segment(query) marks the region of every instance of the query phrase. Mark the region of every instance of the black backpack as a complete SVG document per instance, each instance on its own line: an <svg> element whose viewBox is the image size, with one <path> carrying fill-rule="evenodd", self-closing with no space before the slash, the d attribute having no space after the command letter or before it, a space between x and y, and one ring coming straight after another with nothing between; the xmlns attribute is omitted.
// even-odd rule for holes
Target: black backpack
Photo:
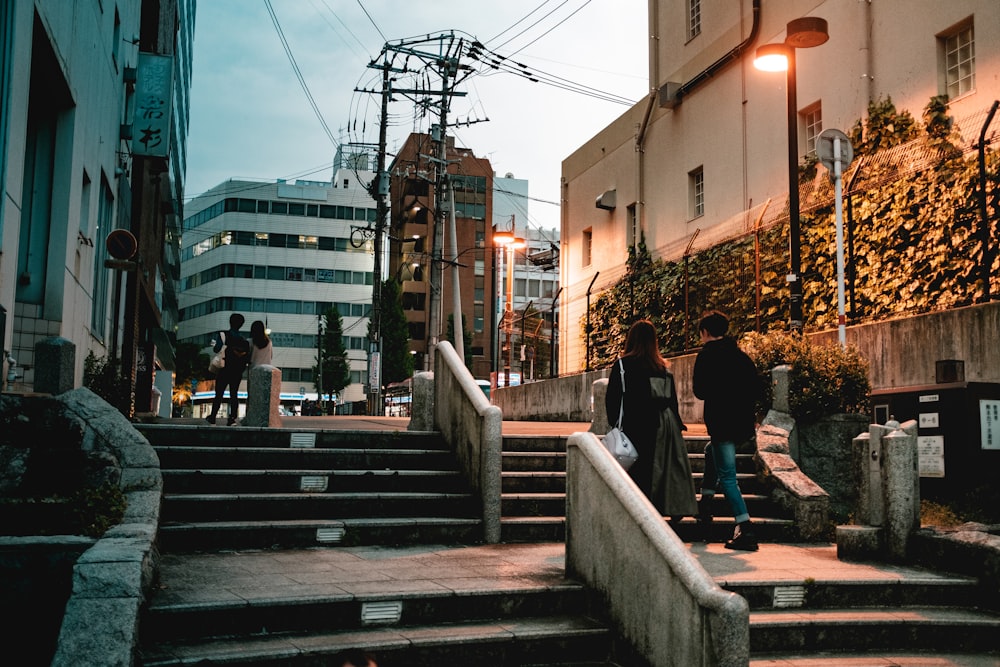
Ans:
<svg viewBox="0 0 1000 667"><path fill-rule="evenodd" d="M226 334L225 341L226 347L225 356L226 366L229 368L244 368L249 362L251 349L249 341L237 333L231 331Z"/></svg>

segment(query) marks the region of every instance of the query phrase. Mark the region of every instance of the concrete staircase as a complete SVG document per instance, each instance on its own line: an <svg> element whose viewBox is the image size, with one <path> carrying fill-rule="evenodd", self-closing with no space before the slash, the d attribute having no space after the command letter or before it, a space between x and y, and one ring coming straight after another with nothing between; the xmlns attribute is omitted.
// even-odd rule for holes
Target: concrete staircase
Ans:
<svg viewBox="0 0 1000 667"><path fill-rule="evenodd" d="M532 436L521 435L503 437L501 539L506 542L560 541L565 539L565 476L566 436ZM765 487L758 481L752 451L742 451L737 454L738 480L760 541L794 540L797 536L793 522L770 498ZM711 504L715 517L708 535L704 535L694 519L688 516L672 526L682 540L690 542L707 538L714 542L722 542L732 537L734 526L731 511L722 494L718 492ZM704 449L709 439L704 436L687 436L686 440L696 490L700 491L704 470Z"/></svg>
<svg viewBox="0 0 1000 667"><path fill-rule="evenodd" d="M164 487L160 534L161 550L171 552L373 544L474 543L482 536L480 501L470 493L450 452L436 434L399 431L318 431L298 433L282 429L182 428L140 425L160 458Z"/></svg>
<svg viewBox="0 0 1000 667"><path fill-rule="evenodd" d="M203 565L198 559L237 551L242 562L238 573L222 568L212 575L234 581L222 599L173 599L170 580L150 602L140 624L142 664L149 667L201 664L254 665L324 665L342 648L362 646L376 650L380 667L420 667L445 663L486 666L645 667L647 663L618 638L586 586L559 573L499 580L484 571L478 585L462 590L422 589L402 578L350 587L310 584L310 572L300 573L302 585L279 595L262 583L279 573L254 569L254 559L304 553L316 573L343 568L345 582L351 581L351 548L393 546L416 550L441 545L476 545L482 533L479 501L469 493L453 459L436 433L324 431L296 433L283 429L208 428L139 425L160 456L165 488L159 544L176 577ZM748 599L752 667L911 664L873 659L916 651L929 658L958 648L978 662L932 663L981 667L1000 654L1000 619L974 577L959 576L931 582L872 579L790 586L766 582L716 581ZM565 436L505 436L502 472L502 543L560 542L565 536ZM739 453L740 483L763 542L779 542L795 534L791 520L780 516L757 484L750 453ZM720 496L712 539L722 541L731 535L732 521ZM705 438L688 440L695 481L700 486ZM682 521L675 529L684 541L700 540L693 520Z"/></svg>

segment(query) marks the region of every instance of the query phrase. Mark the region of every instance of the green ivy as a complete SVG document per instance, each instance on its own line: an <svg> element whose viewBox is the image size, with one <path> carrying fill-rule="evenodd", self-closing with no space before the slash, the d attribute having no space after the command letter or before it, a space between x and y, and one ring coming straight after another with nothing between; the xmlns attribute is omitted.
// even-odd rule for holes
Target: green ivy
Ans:
<svg viewBox="0 0 1000 667"><path fill-rule="evenodd" d="M865 190L850 193L850 216L844 212L848 321L855 324L974 304L986 295L981 277L983 249L978 193L978 156L963 157L944 96L930 99L919 124L908 111L898 111L890 98L870 103L866 120L859 120L849 133L857 160L922 137L926 154L934 156L930 167L916 173L899 174L897 165L880 166L864 165ZM705 249L674 262L651 258L643 238L630 253L623 279L597 296L580 322L581 343L590 343L589 367L609 366L620 350L628 327L638 318L649 318L660 332L664 355L691 352L698 344L696 322L702 312L716 307L731 316L731 330L763 333L787 329L788 219L781 223ZM811 192L805 201L821 203L802 207L800 218L803 311L808 330L828 330L838 326L835 203L829 178L806 180ZM994 150L987 152L987 206L995 220L1000 204L1000 158ZM1000 276L1000 253L995 254L990 276ZM990 293L1000 292L1000 282L994 277ZM802 172L811 175L813 164L808 162ZM846 238L850 222L850 254Z"/></svg>

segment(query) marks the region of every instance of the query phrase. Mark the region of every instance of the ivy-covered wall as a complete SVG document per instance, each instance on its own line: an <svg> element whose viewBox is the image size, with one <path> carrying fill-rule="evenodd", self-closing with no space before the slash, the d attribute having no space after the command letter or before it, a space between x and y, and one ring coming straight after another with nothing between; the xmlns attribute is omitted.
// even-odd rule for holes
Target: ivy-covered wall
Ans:
<svg viewBox="0 0 1000 667"><path fill-rule="evenodd" d="M1000 297L996 227L1000 209L1000 158L995 150L985 150L985 199L988 229L983 225L977 145L958 134L944 99L936 97L926 105L921 123L887 99L870 104L866 121L858 121L850 134L855 157L844 177L845 277L847 323L860 324L961 307L985 301L984 258L989 264L989 299ZM590 368L608 366L620 351L628 327L638 318L649 318L658 327L664 354L680 354L698 347L697 321L703 311L716 307L731 316L731 333L787 329L788 311L788 211L774 223L674 261L652 258L643 240L630 252L625 275L616 285L597 296L579 326L583 342L590 335ZM800 231L805 332L836 329L838 321L835 202L833 184L812 160L800 168Z"/></svg>

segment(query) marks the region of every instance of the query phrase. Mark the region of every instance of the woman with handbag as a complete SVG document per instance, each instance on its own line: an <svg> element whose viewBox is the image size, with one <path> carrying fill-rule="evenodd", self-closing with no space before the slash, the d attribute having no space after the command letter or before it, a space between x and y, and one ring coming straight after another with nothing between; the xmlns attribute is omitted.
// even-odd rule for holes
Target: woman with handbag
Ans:
<svg viewBox="0 0 1000 667"><path fill-rule="evenodd" d="M629 475L662 515L678 520L683 516L697 516L697 503L686 444L681 431L686 429L680 419L674 378L659 350L656 330L650 320L639 320L633 324L627 335L623 354L615 363L609 376L605 405L609 417L625 408L621 426L638 451L638 459L628 470Z"/></svg>

